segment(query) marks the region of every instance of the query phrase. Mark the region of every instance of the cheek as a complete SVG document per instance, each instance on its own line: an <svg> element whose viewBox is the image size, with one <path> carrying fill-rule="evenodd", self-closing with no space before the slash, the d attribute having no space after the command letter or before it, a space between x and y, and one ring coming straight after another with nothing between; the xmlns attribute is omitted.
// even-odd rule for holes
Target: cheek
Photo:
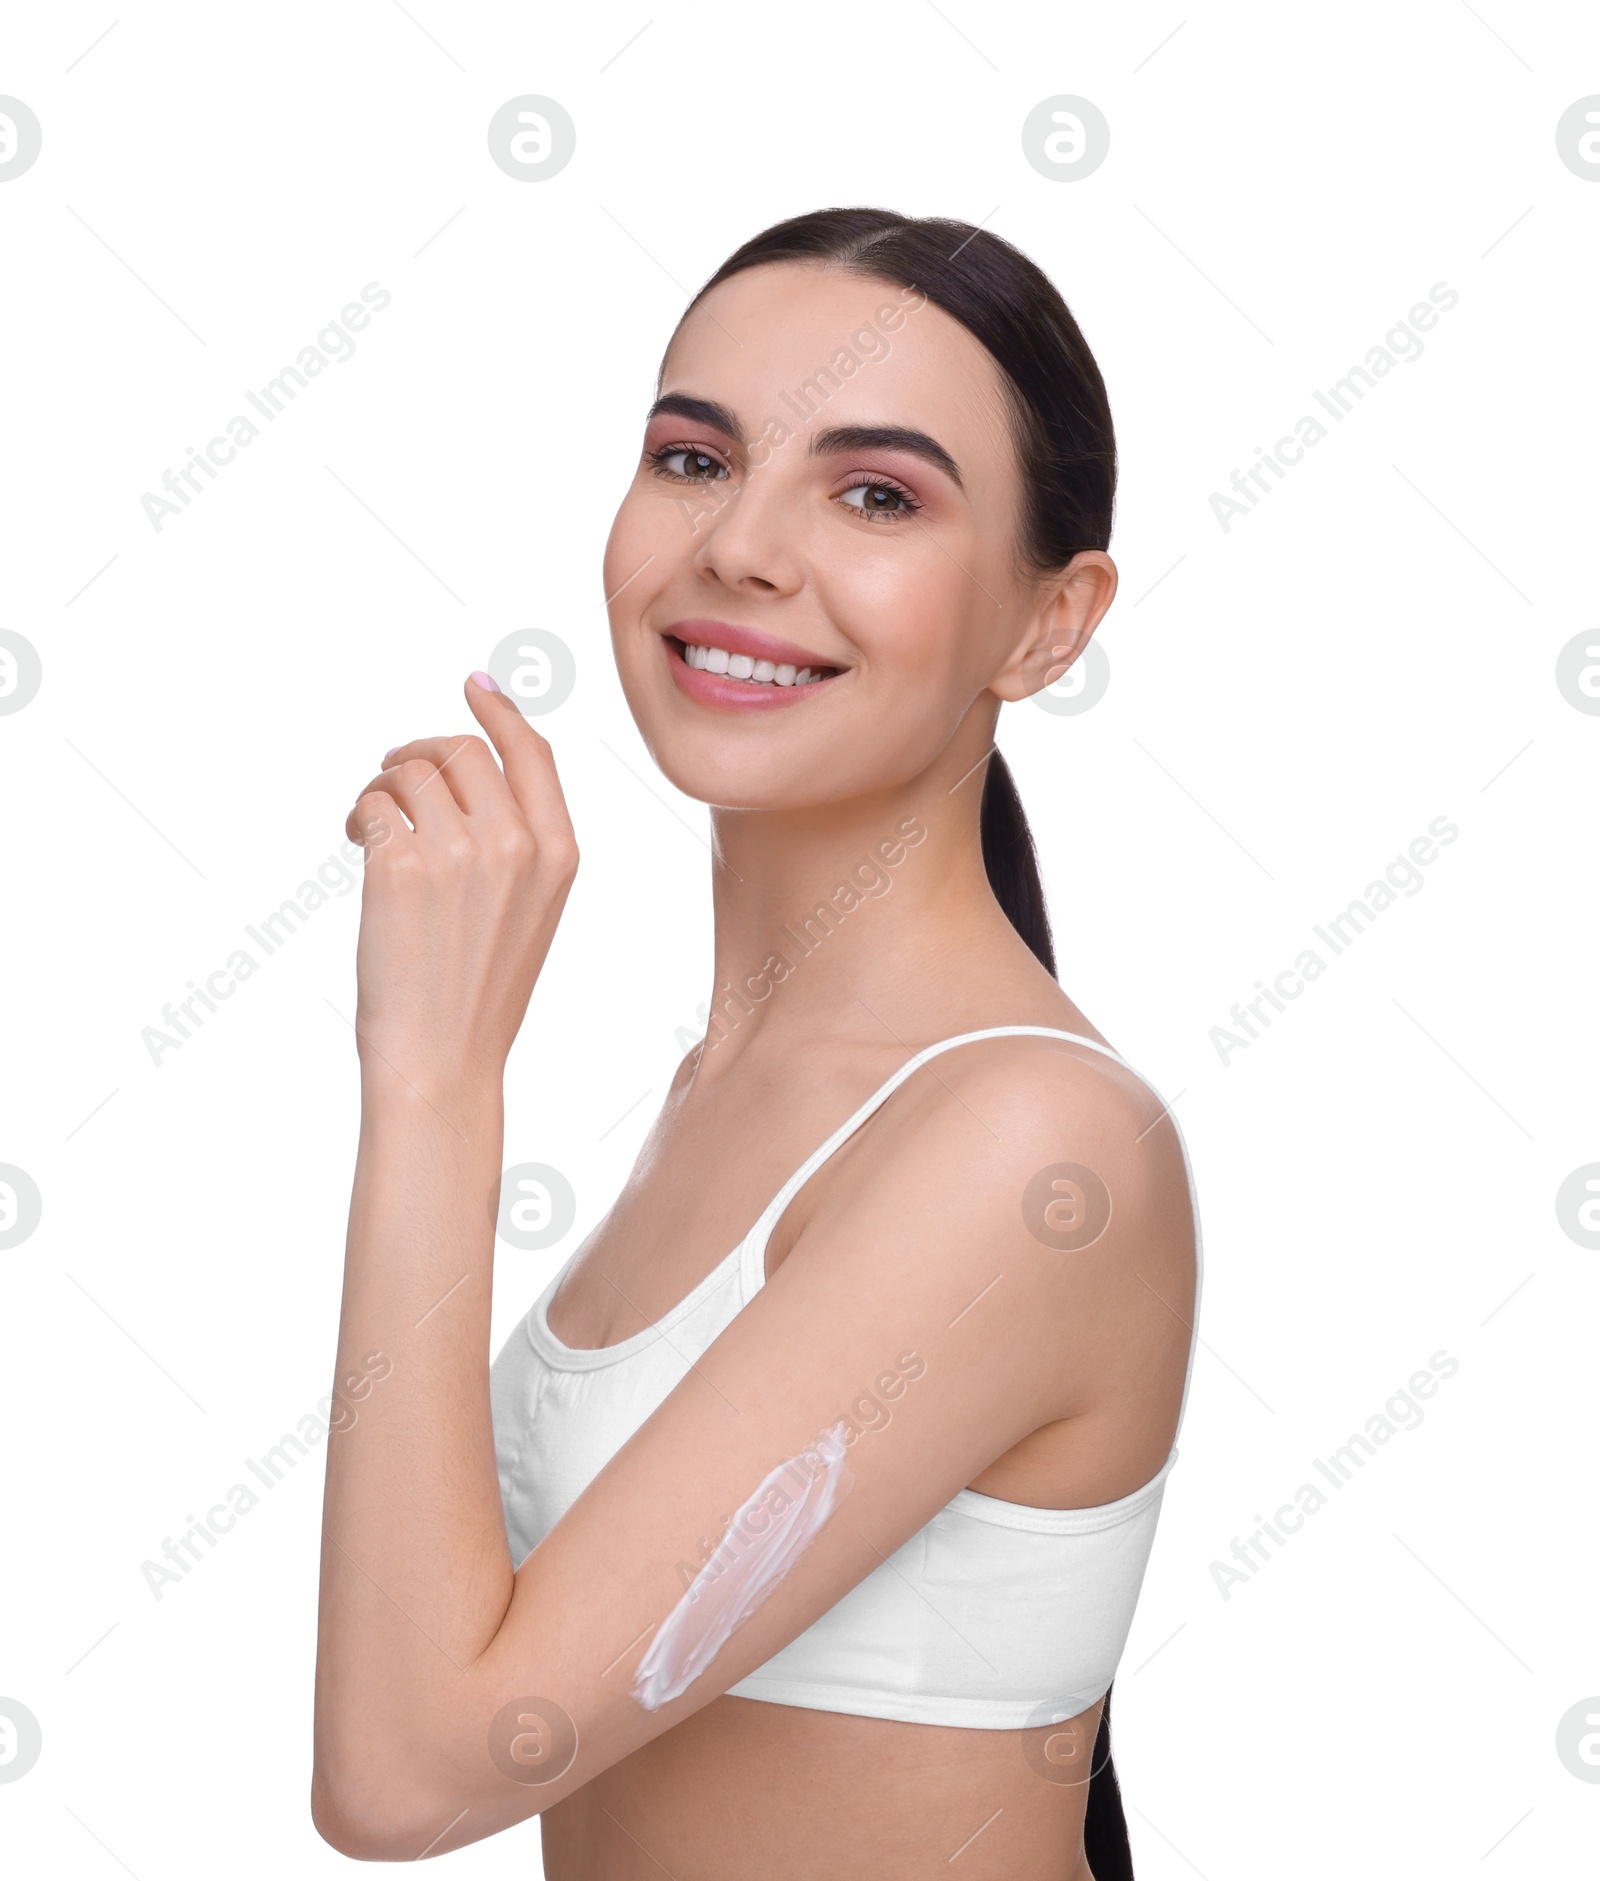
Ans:
<svg viewBox="0 0 1600 1881"><path fill-rule="evenodd" d="M987 606L980 589L949 558L930 543L914 543L901 554L868 553L838 561L820 583L830 613L850 639L860 647L877 683L904 689L907 697L934 698L948 691L970 690L971 653L978 638L973 621L973 598Z"/></svg>
<svg viewBox="0 0 1600 1881"><path fill-rule="evenodd" d="M619 597L612 605L613 618L631 618L640 615L650 595L666 588L702 554L727 503L726 485L720 482L664 488L645 478L630 486L619 505L608 536L603 562L604 593Z"/></svg>
<svg viewBox="0 0 1600 1881"><path fill-rule="evenodd" d="M601 575L609 618L614 628L639 620L650 603L674 577L692 539L677 507L630 490L624 497L613 520L603 554Z"/></svg>
<svg viewBox="0 0 1600 1881"><path fill-rule="evenodd" d="M611 524L603 556L603 572L606 594L615 593L631 568L637 566L653 549L647 540L650 530L650 506L641 502L631 487L624 495Z"/></svg>

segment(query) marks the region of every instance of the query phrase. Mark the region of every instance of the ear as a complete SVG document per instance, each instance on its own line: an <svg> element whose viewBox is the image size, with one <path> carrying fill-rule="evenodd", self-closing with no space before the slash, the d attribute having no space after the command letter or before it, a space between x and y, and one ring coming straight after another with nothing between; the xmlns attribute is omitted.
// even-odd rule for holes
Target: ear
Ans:
<svg viewBox="0 0 1600 1881"><path fill-rule="evenodd" d="M1109 555L1099 550L1082 550L1048 586L1041 610L1030 620L1029 629L987 688L1006 701L1021 701L1055 682L1077 659L1114 599L1118 583L1118 571Z"/></svg>

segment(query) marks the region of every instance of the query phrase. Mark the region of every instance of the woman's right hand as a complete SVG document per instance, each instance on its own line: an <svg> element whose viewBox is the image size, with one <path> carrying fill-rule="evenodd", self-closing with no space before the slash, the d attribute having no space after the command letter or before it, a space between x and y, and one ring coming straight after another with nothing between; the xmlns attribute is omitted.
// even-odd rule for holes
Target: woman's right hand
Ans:
<svg viewBox="0 0 1600 1881"><path fill-rule="evenodd" d="M486 674L474 674L465 684L466 701L488 738L449 736L416 740L388 752L382 770L362 789L347 821L347 833L367 849L357 961L358 994L356 1028L364 1075L396 1074L425 1095L500 1076L548 951L578 865L578 851L550 746Z"/></svg>

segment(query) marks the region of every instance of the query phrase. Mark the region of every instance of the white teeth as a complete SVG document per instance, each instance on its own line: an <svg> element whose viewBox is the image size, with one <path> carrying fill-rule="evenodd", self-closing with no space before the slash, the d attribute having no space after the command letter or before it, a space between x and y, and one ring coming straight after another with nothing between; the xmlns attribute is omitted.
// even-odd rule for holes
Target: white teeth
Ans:
<svg viewBox="0 0 1600 1881"><path fill-rule="evenodd" d="M731 654L725 648L685 645L684 662L695 669L723 675L752 684L774 684L787 687L817 683L827 675L824 669L755 659L745 654Z"/></svg>

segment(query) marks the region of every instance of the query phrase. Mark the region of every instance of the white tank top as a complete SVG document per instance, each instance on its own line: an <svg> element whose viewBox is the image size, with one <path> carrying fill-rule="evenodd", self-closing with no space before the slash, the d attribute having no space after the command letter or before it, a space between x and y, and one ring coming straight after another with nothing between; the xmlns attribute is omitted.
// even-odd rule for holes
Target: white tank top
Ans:
<svg viewBox="0 0 1600 1881"><path fill-rule="evenodd" d="M730 1691L735 1696L820 1710L951 1726L1013 1729L1078 1715L1108 1690L1127 1639L1155 1532L1166 1479L1178 1454L1176 1441L1157 1475L1128 1495L1101 1506L1056 1510L1017 1504L965 1489L817 1621ZM772 1230L803 1183L922 1063L968 1041L1020 1034L1071 1039L1121 1063L1105 1046L1053 1028L1017 1025L971 1032L936 1043L912 1057L790 1177L740 1244L682 1300L649 1328L603 1349L569 1349L548 1328L547 1308L582 1247L564 1264L501 1349L491 1368L491 1397L499 1481L512 1559L519 1566L607 1462L642 1425L764 1283L766 1246ZM1198 1322L1201 1253L1198 1205L1188 1151L1179 1132L1194 1224ZM1178 1427L1187 1404L1196 1346L1193 1322Z"/></svg>

